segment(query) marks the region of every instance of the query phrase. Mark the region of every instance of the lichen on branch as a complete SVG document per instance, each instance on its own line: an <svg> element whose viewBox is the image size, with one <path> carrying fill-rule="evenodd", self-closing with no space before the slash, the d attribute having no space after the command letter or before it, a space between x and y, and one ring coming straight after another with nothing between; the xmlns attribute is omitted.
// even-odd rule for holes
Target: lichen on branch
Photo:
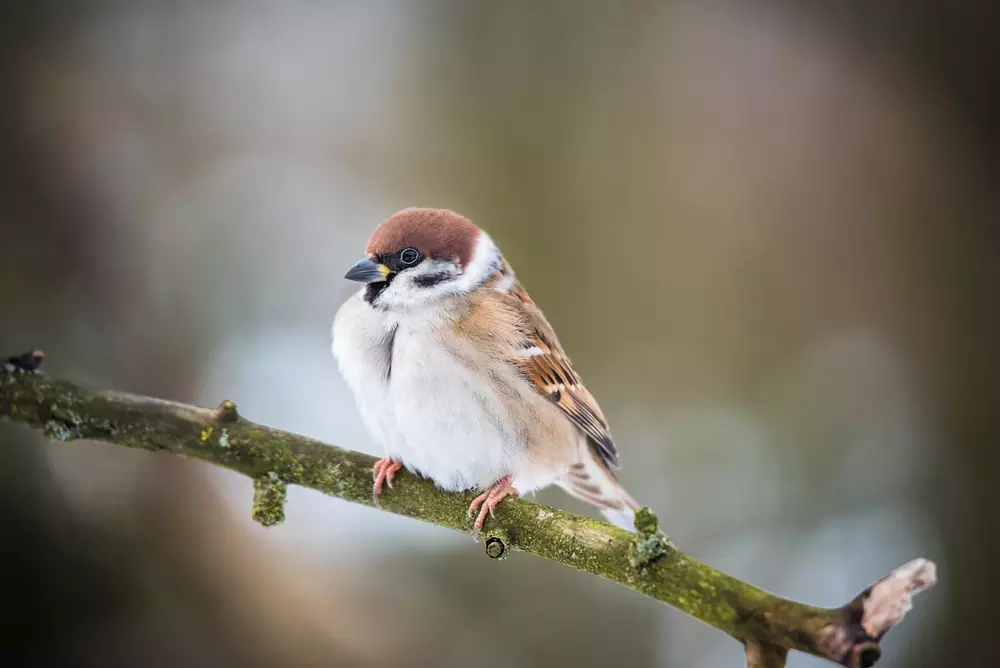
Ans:
<svg viewBox="0 0 1000 668"><path fill-rule="evenodd" d="M611 580L681 610L745 643L748 665L772 668L784 665L788 649L802 651L855 668L871 666L880 657L879 641L910 609L912 596L935 583L934 563L917 558L878 581L841 608L824 609L784 599L725 574L682 553L659 531L657 518L648 508L637 511L635 533L591 519L512 497L499 505L483 530L486 552L490 558L504 559L513 551L525 552ZM132 448L199 459L250 477L254 485L253 518L267 527L282 522L287 486L303 486L358 504L373 506L371 469L375 462L373 457L251 422L241 416L232 402L224 401L214 410L147 397L90 389L40 372L41 351L9 357L0 370L0 417L34 427L53 440L91 439ZM379 509L462 531L472 531L472 522L465 513L474 494L442 491L427 480L402 472L395 480L394 488L379 496Z"/></svg>

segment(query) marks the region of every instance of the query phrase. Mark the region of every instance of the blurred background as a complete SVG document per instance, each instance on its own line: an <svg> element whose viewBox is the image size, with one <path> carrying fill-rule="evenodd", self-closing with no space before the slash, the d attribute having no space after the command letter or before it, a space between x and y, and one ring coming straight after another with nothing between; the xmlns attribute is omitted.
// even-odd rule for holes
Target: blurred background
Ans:
<svg viewBox="0 0 1000 668"><path fill-rule="evenodd" d="M783 596L837 607L894 567L918 555L938 561L942 582L885 641L884 667L998 666L993 630L998 585L996 525L1000 234L998 190L1000 51L997 5L930 2L751 3L621 2L188 2L39 0L0 8L0 353L43 348L49 371L99 386L209 405L231 398L253 420L377 454L329 354L329 328L336 308L357 287L341 279L376 224L404 205L453 207L490 231L546 314L609 418L623 456L622 480L652 507L679 548ZM616 585L525 555L494 563L467 536L293 488L284 526L265 530L250 521L251 481L206 465L89 442L50 444L22 427L0 426L0 551L3 555L0 663L13 666L648 666L719 668L743 665L741 646L726 636ZM540 501L590 513L558 491L546 491ZM824 665L794 654L790 666Z"/></svg>

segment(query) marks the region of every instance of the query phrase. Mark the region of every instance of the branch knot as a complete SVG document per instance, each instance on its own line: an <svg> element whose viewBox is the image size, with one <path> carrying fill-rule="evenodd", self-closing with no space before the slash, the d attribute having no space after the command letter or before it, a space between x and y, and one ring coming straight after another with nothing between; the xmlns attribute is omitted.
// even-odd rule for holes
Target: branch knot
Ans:
<svg viewBox="0 0 1000 668"><path fill-rule="evenodd" d="M647 507L641 507L636 511L634 522L636 534L628 550L628 562L635 569L644 569L657 560L665 556L670 545L668 538L658 529L658 517Z"/></svg>
<svg viewBox="0 0 1000 668"><path fill-rule="evenodd" d="M45 357L45 353L40 350L34 349L26 352L8 357L3 364L5 368L10 374L16 371L25 372L34 372L38 371Z"/></svg>
<svg viewBox="0 0 1000 668"><path fill-rule="evenodd" d="M235 422L238 420L239 416L236 404L229 400L223 400L215 410L215 417L217 421L228 423Z"/></svg>

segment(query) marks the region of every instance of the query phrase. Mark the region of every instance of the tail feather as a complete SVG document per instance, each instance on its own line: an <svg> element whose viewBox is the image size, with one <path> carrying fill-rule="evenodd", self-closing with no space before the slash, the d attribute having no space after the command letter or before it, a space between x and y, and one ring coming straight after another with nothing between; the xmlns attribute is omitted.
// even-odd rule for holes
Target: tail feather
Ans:
<svg viewBox="0 0 1000 668"><path fill-rule="evenodd" d="M606 463L589 447L585 447L580 461L570 467L566 475L557 482L567 493L597 507L614 525L633 531L634 512L641 506L624 488Z"/></svg>

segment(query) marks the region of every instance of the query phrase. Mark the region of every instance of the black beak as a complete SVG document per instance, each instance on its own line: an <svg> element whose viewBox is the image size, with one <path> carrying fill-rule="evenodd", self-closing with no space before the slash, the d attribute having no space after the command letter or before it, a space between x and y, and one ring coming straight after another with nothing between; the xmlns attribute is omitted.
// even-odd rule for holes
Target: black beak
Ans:
<svg viewBox="0 0 1000 668"><path fill-rule="evenodd" d="M364 258L351 267L344 277L346 279L366 283L385 282L390 272L389 268L382 264L377 263L368 258Z"/></svg>

